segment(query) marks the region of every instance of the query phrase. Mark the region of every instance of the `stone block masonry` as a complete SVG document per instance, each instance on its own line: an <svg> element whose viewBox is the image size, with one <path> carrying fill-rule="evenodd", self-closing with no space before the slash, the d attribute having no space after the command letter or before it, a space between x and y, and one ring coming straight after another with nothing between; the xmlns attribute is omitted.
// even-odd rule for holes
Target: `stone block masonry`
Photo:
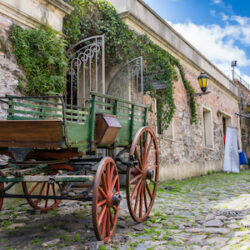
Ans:
<svg viewBox="0 0 250 250"><path fill-rule="evenodd" d="M24 75L22 71L18 66L14 57L11 53L11 45L9 40L8 39L8 32L10 27L13 23L12 20L0 15L0 96L11 95L20 95L20 93L18 89L18 80L20 77L24 78ZM7 111L8 105L6 104L0 103L0 120L6 119L7 117Z"/></svg>
<svg viewBox="0 0 250 250"><path fill-rule="evenodd" d="M0 0L0 96L11 95L19 96L21 94L18 88L18 82L20 78L25 79L25 76L21 69L19 68L12 52L11 44L8 38L8 33L9 29L12 24L17 24L25 28L34 28L44 24L49 24L54 29L60 32L62 31L63 17L71 12L73 8L61 0ZM0 102L0 120L5 120L7 117L7 113L8 105ZM3 202L5 208L24 201L23 200L7 199ZM23 193L20 185L16 185L11 192L16 194ZM0 165L5 165L7 160L8 160L6 156L0 156Z"/></svg>
<svg viewBox="0 0 250 250"><path fill-rule="evenodd" d="M200 97L196 97L198 122L192 125L190 123L190 109L188 105L188 98L181 79L179 75L179 79L175 84L174 96L176 107L176 111L173 120L173 140L166 139L164 135L159 136L159 146L161 164L160 173L160 180L173 179L180 179L197 175L203 175L210 171L220 171L222 168L222 164L224 153L223 128L222 117L227 117L229 125L238 128L238 117L234 114L238 109L238 103L237 99L225 93L210 81L209 90L212 93ZM197 93L201 92L197 82L197 76L190 66L185 65L184 68L186 75L186 77L191 83ZM208 146L205 141L205 128L204 111L209 112L211 116L211 120L209 134L212 144Z"/></svg>

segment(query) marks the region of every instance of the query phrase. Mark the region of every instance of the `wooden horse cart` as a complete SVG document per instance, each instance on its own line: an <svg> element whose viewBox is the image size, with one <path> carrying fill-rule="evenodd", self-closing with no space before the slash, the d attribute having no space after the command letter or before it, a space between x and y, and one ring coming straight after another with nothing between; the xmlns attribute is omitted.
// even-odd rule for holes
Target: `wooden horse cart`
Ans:
<svg viewBox="0 0 250 250"><path fill-rule="evenodd" d="M0 98L1 102L8 106L8 119L0 121L0 154L9 156L8 164L0 166L0 210L5 198L25 198L34 209L45 211L55 208L63 200L69 200L92 201L92 217L94 229L97 239L107 243L114 233L118 218L119 206L121 199L119 178L122 174L126 176L126 195L127 203L130 214L135 221L142 222L147 218L152 208L155 199L159 172L159 158L156 138L151 128L147 126L147 119L148 107L138 102L130 101L98 92L89 91L89 97L83 105L68 103L67 98L60 96L27 97L7 96ZM18 183L22 184L23 194L16 194L10 193L13 186ZM79 192L72 192L76 187Z"/></svg>

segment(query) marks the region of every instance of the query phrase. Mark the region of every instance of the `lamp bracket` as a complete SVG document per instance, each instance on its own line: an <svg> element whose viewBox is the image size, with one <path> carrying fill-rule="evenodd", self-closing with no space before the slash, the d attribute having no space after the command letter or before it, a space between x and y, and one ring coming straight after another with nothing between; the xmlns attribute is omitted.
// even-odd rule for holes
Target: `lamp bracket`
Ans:
<svg viewBox="0 0 250 250"><path fill-rule="evenodd" d="M208 92L203 93L205 92L191 94L191 96L201 96L206 95L211 93L211 91L206 91Z"/></svg>

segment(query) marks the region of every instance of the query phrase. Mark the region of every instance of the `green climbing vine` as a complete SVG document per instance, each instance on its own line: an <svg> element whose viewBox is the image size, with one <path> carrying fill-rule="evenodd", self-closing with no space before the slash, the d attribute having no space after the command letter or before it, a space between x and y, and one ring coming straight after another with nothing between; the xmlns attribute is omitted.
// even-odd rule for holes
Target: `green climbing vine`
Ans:
<svg viewBox="0 0 250 250"><path fill-rule="evenodd" d="M67 67L67 59L65 55L65 41L59 37L57 33L48 27L42 27L38 29L24 29L19 26L13 25L10 30L9 36L13 47L13 51L18 63L24 71L26 76L25 81L21 79L19 81L19 86L22 94L33 95L58 94L62 94L65 89L65 78Z"/></svg>
<svg viewBox="0 0 250 250"><path fill-rule="evenodd" d="M165 128L170 124L176 108L173 96L174 86L174 82L177 78L176 67L178 69L190 101L191 119L191 123L195 123L197 119L195 99L193 95L194 91L190 83L185 77L185 73L179 61L169 53L154 43L145 35L139 35L128 27L122 20L112 5L105 0L63 0L74 7L74 11L65 18L63 27L64 39L56 34L50 27L42 27L38 29L27 30L17 26L12 26L10 32L10 38L13 46L13 50L18 62L26 73L26 79L25 84L20 80L20 88L24 94L33 95L64 93L65 89L65 76L67 68L67 60L65 54L66 41L69 47L84 38L91 36L105 33L105 43L106 69L108 70L112 67L125 61L142 55L144 59L144 74L152 77L145 77L145 91L149 91L151 96L158 100L158 118L163 124ZM167 87L159 91L153 89L151 84L152 80L166 85ZM160 72L157 74L151 75L152 72Z"/></svg>
<svg viewBox="0 0 250 250"><path fill-rule="evenodd" d="M158 117L163 124L165 128L169 125L176 109L173 96L174 84L174 80L178 80L175 68L178 68L183 83L190 100L191 118L191 123L196 123L197 119L195 99L192 95L195 92L190 83L185 77L185 73L178 59L177 59L160 47L152 42L146 35L139 35L128 27L122 20L113 6L105 0L63 0L74 7L72 14L66 17L64 23L64 33L69 46L73 45L81 39L91 36L105 33L105 44L106 66L107 70L110 67L125 61L142 55L145 63L144 68L144 73L150 75L150 72L161 72L152 77L146 77L145 86L145 91L150 91L150 95L154 98L158 99L158 105L160 117ZM166 85L166 88L160 91L155 91L150 84L152 80Z"/></svg>

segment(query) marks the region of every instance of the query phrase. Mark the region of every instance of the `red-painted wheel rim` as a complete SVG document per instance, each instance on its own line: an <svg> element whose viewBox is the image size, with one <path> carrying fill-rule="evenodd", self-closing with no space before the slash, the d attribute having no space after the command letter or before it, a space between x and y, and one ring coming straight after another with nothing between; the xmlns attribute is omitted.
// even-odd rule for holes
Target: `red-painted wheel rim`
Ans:
<svg viewBox="0 0 250 250"><path fill-rule="evenodd" d="M118 172L116 165L114 161L111 157L104 157L99 164L95 177L93 190L92 213L93 224L94 228L95 234L98 240L103 240L106 244L113 235L115 231L115 228L117 223L119 207L119 202L114 205L114 199L120 197L120 188Z"/></svg>
<svg viewBox="0 0 250 250"><path fill-rule="evenodd" d="M0 197L0 211L1 211L3 204L3 202L4 198L2 197ZM4 183L2 182L0 182L0 189L4 189Z"/></svg>
<svg viewBox="0 0 250 250"><path fill-rule="evenodd" d="M158 178L159 174L159 156L157 144L156 139L154 133L150 127L143 127L136 134L131 146L130 153L130 157L132 157L139 162L133 167L128 167L127 169L126 184L127 202L129 210L131 216L135 221L140 222L144 221L148 216L153 206L156 194Z"/></svg>
<svg viewBox="0 0 250 250"><path fill-rule="evenodd" d="M29 183L23 182L22 185L24 194L27 195L43 195L56 196L60 195L59 188L59 187L57 183L40 182L33 182ZM45 212L57 207L60 203L62 201L59 199L37 199L27 198L27 200L31 207L35 209L40 210ZM58 165L51 166L49 171L46 173L43 174L45 175L53 175L57 174L58 170L64 170L68 171L73 169L69 166L65 164L66 165L62 165L56 166ZM65 187L65 184L61 185Z"/></svg>

